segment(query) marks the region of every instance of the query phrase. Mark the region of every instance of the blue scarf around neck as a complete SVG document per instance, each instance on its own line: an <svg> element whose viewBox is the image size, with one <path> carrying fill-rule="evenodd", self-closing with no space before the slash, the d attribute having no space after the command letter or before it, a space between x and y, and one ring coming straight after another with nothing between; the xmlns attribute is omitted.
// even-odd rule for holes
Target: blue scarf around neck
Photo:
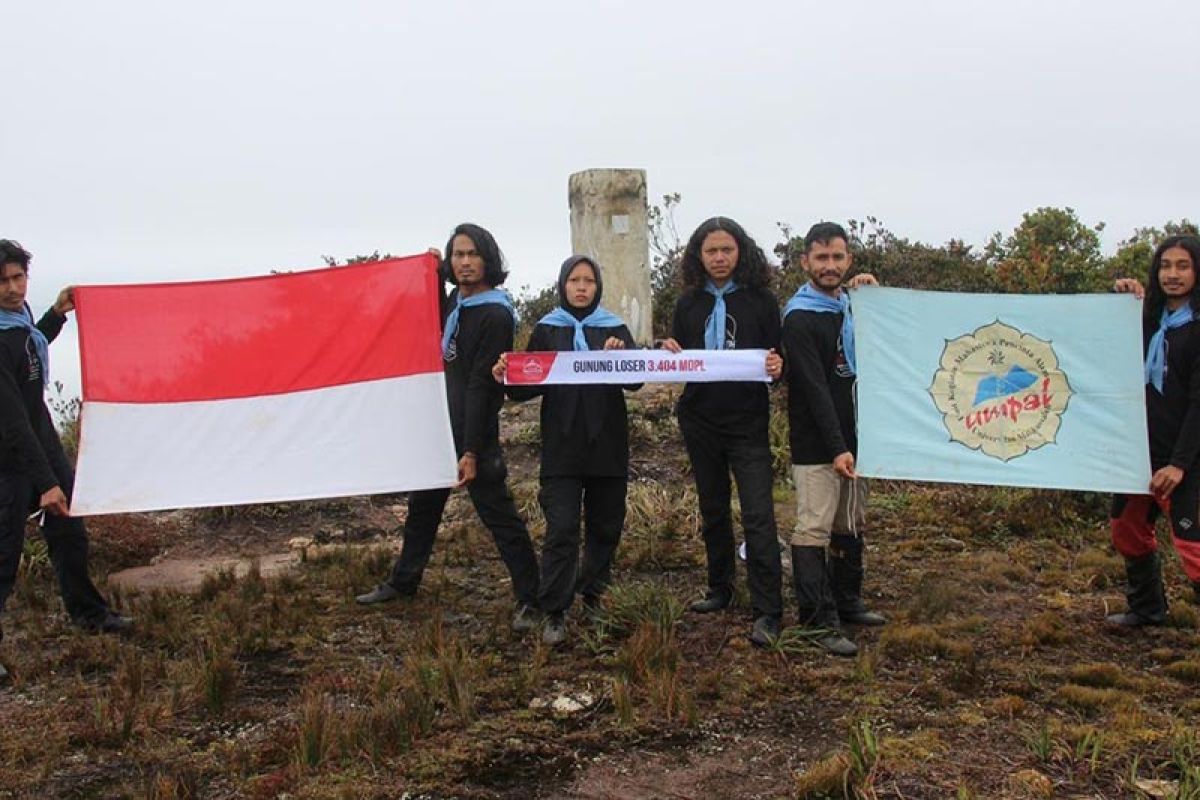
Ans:
<svg viewBox="0 0 1200 800"><path fill-rule="evenodd" d="M456 304L445 320L442 341L443 357L449 353L450 344L457 332L460 312L462 308L469 308L487 304L497 304L507 308L513 318L514 326L517 321L517 313L507 292L499 289L491 289L465 298L460 293L456 294Z"/></svg>
<svg viewBox="0 0 1200 800"><path fill-rule="evenodd" d="M49 385L49 366L48 341L46 337L35 325L27 304L21 312L16 312L0 309L0 330L15 329L23 329L29 332L30 338L33 342L37 356L41 364L41 370L44 387Z"/></svg>
<svg viewBox="0 0 1200 800"><path fill-rule="evenodd" d="M821 313L843 313L841 333L843 354L852 373L857 374L853 321L848 293L843 289L835 299L814 288L810 282L804 284L789 300L785 306L782 315L784 320L793 311L800 310Z"/></svg>
<svg viewBox="0 0 1200 800"><path fill-rule="evenodd" d="M726 339L726 305L725 296L737 290L739 286L735 281L730 280L721 288L716 287L711 280L706 280L704 290L715 297L713 309L705 325L704 340L706 349L715 350L725 349Z"/></svg>
<svg viewBox="0 0 1200 800"><path fill-rule="evenodd" d="M585 327L612 328L618 327L624 324L620 317L599 306L585 317L579 319L564 308L560 306L544 316L539 320L539 324L557 327L574 328L573 350L586 352L589 348L584 331Z"/></svg>
<svg viewBox="0 0 1200 800"><path fill-rule="evenodd" d="M1152 385L1161 394L1163 390L1163 382L1167 368L1166 361L1167 342L1166 337L1167 332L1181 327L1193 321L1194 313L1189 303L1172 312L1164 307L1161 315L1159 327L1152 337L1148 346L1144 364L1145 382Z"/></svg>

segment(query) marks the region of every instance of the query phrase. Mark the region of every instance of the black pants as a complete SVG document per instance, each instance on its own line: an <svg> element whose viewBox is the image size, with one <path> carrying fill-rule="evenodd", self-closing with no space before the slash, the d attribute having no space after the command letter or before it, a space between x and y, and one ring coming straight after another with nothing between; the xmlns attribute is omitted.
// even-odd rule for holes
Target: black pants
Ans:
<svg viewBox="0 0 1200 800"><path fill-rule="evenodd" d="M549 613L565 612L570 606L577 591L587 597L599 597L610 583L612 562L622 534L625 519L627 479L623 477L542 477L539 499L547 523L542 556L542 573L539 603L542 610ZM579 559L581 521L585 528L582 565Z"/></svg>
<svg viewBox="0 0 1200 800"><path fill-rule="evenodd" d="M103 621L109 607L88 575L88 542L86 528L81 518L65 517L46 513L42 530L67 613L74 622L83 624ZM14 587L23 548L28 514L37 508L38 496L28 476L17 473L0 473L0 613L4 610L8 598ZM73 471L63 453L47 453L52 468L64 493L70 499L73 489Z"/></svg>
<svg viewBox="0 0 1200 800"><path fill-rule="evenodd" d="M730 470L737 484L747 551L748 588L755 613L762 615L782 615L781 564L772 492L774 476L765 422L750 430L736 431L719 428L681 410L679 422L691 463L698 494L708 571L709 591L732 593L735 575L736 554L732 523Z"/></svg>
<svg viewBox="0 0 1200 800"><path fill-rule="evenodd" d="M482 522L489 530L512 579L514 593L518 601L536 607L538 591L538 567L531 539L525 524L518 514L512 496L507 487L507 471L500 449L496 445L478 456L476 477L467 487L469 495ZM432 552L437 532L451 489L438 489L410 493L402 551L394 564L388 582L401 593L415 593Z"/></svg>

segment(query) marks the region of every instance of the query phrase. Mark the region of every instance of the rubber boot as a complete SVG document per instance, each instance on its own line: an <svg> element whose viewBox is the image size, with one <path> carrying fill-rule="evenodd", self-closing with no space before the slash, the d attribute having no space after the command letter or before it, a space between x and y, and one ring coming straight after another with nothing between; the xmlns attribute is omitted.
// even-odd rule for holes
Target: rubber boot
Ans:
<svg viewBox="0 0 1200 800"><path fill-rule="evenodd" d="M847 533L833 533L829 550L830 575L832 591L841 623L868 626L880 626L886 623L886 618L882 615L867 609L861 597L864 574L863 557L864 543L861 537Z"/></svg>
<svg viewBox="0 0 1200 800"><path fill-rule="evenodd" d="M1162 625L1166 620L1168 607L1163 585L1160 561L1157 551L1144 556L1125 560L1128 584L1126 593L1129 611L1111 615L1106 618L1110 624L1131 627Z"/></svg>
<svg viewBox="0 0 1200 800"><path fill-rule="evenodd" d="M732 600L732 590L709 589L705 597L690 604L689 608L692 612L699 613L712 613L723 610L731 604Z"/></svg>
<svg viewBox="0 0 1200 800"><path fill-rule="evenodd" d="M814 642L831 653L841 656L854 656L857 652L857 646L840 633L838 613L834 602L830 585L826 548L813 546L792 546L793 579L799 614L799 626L815 632Z"/></svg>

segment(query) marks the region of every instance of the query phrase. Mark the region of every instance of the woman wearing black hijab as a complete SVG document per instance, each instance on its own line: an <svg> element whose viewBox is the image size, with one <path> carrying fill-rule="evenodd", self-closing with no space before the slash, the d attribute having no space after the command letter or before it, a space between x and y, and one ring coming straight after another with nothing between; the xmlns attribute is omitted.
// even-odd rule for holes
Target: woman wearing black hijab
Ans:
<svg viewBox="0 0 1200 800"><path fill-rule="evenodd" d="M507 395L518 402L542 396L541 423L542 448L539 501L546 520L539 605L546 616L542 641L551 646L565 640L565 614L578 591L586 607L596 604L609 583L612 563L624 526L629 455L627 414L623 390L636 390L639 386L588 385L508 386ZM599 267L585 256L572 256L563 263L558 281L559 307L537 322L526 348L530 352L614 349L632 348L635 342L622 320L600 307L602 283ZM507 360L503 355L492 370L495 379L503 380ZM578 559L581 527L585 528L582 564Z"/></svg>

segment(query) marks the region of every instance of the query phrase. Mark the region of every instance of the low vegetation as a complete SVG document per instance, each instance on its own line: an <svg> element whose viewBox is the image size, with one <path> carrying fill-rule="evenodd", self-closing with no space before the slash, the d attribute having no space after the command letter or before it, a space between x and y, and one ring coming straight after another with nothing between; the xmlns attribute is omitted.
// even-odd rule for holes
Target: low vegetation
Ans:
<svg viewBox="0 0 1200 800"><path fill-rule="evenodd" d="M41 540L31 539L0 652L14 679L0 694L0 797L543 797L654 796L863 798L1200 797L1196 736L1200 645L1177 562L1167 556L1167 582L1176 614L1171 625L1145 632L1113 632L1100 623L1106 610L1121 606L1121 567L1108 547L1103 497L1027 491L880 482L872 497L867 599L892 619L886 628L853 632L862 649L856 660L827 657L793 626L770 651L748 646L749 608L699 618L683 610L703 589L704 571L694 494L671 417L669 392L645 392L633 401L637 441L654 443L635 452L629 521L611 592L601 609L571 616L569 644L553 650L508 631L512 603L504 569L464 497L457 495L419 596L383 608L359 609L352 597L381 577L398 543L392 529L359 541L309 548L305 562L280 575L214 573L193 594L162 590L119 594L139 623L125 640L79 633L64 622ZM96 519L93 535L98 572L141 563L186 535L228 541L315 534L316 529L369 529L367 516L400 501L357 500L303 507ZM515 490L540 537L536 503L536 441L522 438L537 409L504 412ZM794 516L789 488L780 483L777 508L783 532Z"/></svg>

